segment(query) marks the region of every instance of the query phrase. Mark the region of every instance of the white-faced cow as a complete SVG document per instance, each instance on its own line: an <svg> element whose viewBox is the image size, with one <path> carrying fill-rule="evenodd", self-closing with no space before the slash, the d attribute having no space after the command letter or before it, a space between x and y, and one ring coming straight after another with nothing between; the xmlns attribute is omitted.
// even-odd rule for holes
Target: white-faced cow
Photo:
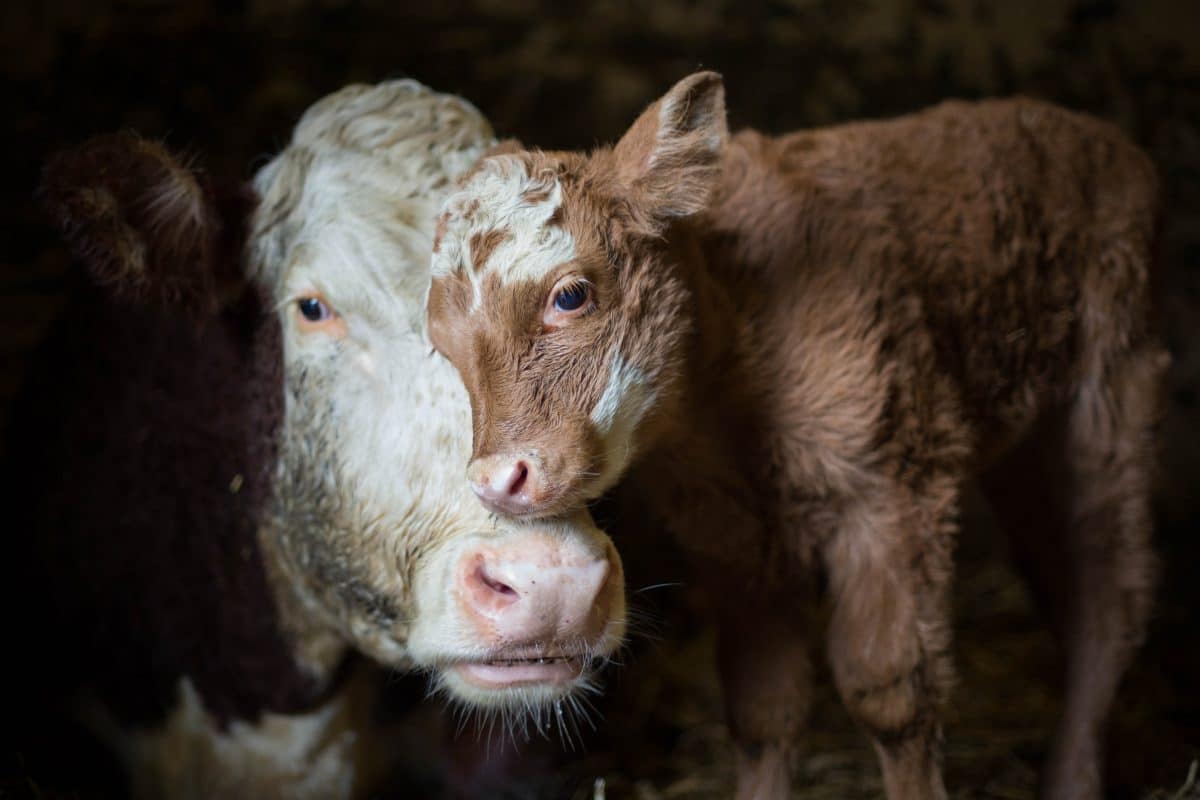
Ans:
<svg viewBox="0 0 1200 800"><path fill-rule="evenodd" d="M344 89L314 105L302 118L288 147L261 170L251 186L225 185L181 163L159 145L127 134L95 140L54 160L44 172L43 198L93 280L68 304L13 430L14 481L18 490L24 595L26 679L47 684L117 748L140 796L337 797L367 790L371 702L352 699L344 668L349 652L360 652L396 670L429 672L440 691L469 707L531 714L552 727L624 635L623 572L615 549L584 510L556 520L512 523L484 510L460 478L469 450L469 400L454 369L433 350L425 334L424 307L433 224L440 199L493 139L487 122L468 104L406 80Z"/></svg>
<svg viewBox="0 0 1200 800"><path fill-rule="evenodd" d="M1048 766L1046 794L1054 799L1101 797L1101 730L1120 677L1143 635L1155 573L1147 501L1158 380L1167 359L1148 327L1148 278L1156 211L1156 177L1149 161L1108 124L1029 100L945 104L904 118L770 137L750 130L728 137L720 76L704 72L685 79L646 111L616 145L585 154L501 148L466 175L438 222L428 306L431 340L457 367L470 393L474 446L467 477L486 506L514 518L551 520L621 482L646 500L645 515L668 526L697 564L720 624L719 660L732 732L741 746L740 797L782 797L809 700L806 636L794 610L813 568L824 572L831 608L827 655L842 699L875 744L889 798L944 798L939 710L952 684L948 598L961 486L981 472L1062 637L1067 657L1065 710Z"/></svg>

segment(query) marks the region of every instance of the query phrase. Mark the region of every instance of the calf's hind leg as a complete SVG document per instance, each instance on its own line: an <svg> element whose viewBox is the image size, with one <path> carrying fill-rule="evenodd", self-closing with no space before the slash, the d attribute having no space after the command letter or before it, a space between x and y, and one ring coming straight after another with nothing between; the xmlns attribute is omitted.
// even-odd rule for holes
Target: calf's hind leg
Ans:
<svg viewBox="0 0 1200 800"><path fill-rule="evenodd" d="M1101 745L1104 723L1121 677L1144 634L1155 576L1155 561L1150 540L1149 488L1153 448L1151 430L1157 415L1159 375L1166 361L1152 348L1135 357L1125 356L1097 382L1085 383L1069 406L1041 421L1027 438L984 476L984 486L996 514L1011 537L1017 555L1039 601L1047 611L1066 658L1066 701L1044 778L1044 795L1050 800L1095 800L1103 796Z"/></svg>
<svg viewBox="0 0 1200 800"><path fill-rule="evenodd" d="M941 731L937 713L953 679L948 649L950 640L948 594L953 568L952 557L957 491L952 479L929 483L944 488L936 498L896 504L897 510L872 510L865 505L851 509L825 552L833 608L829 632L829 656L837 688L850 713L870 736L880 761L887 797L891 800L940 800L946 796L941 774Z"/></svg>
<svg viewBox="0 0 1200 800"><path fill-rule="evenodd" d="M1151 541L1150 483L1153 459L1153 428L1159 413L1159 382L1168 359L1157 348L1149 347L1109 363L1101 378L1081 386L1069 412L1063 458L1067 482L1067 551L1070 561L1070 590L1066 599L1067 692L1065 708L1047 770L1045 786L1048 800L1092 800L1103 796L1100 750L1103 727L1121 678L1143 638L1149 614L1156 575L1156 562Z"/></svg>

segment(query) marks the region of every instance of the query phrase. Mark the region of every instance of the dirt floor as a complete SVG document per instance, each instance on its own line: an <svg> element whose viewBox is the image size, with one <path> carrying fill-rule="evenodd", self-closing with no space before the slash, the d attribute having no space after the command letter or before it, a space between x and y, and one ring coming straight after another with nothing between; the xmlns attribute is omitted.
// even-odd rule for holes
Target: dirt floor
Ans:
<svg viewBox="0 0 1200 800"><path fill-rule="evenodd" d="M1014 0L992 3L981 0L667 0L579 4L541 0L455 0L433 4L328 0L133 0L108 4L74 0L19 0L0 7L0 73L9 107L4 128L0 289L6 314L0 345L0 409L7 408L42 337L58 312L70 264L31 200L45 155L94 134L130 127L185 151L215 173L246 176L282 145L300 112L318 97L347 83L407 75L471 99L491 118L498 133L547 147L580 147L617 136L639 109L681 76L700 66L726 75L732 124L776 131L907 111L953 96L1031 94L1115 120L1152 154L1161 171L1167 212L1163 233L1163 330L1174 356L1162 435L1163 470L1157 505L1165 575L1151 638L1121 692L1110 743L1113 794L1121 797L1200 798L1200 619L1200 211L1200 6L1193 0ZM730 795L733 761L712 666L713 632L693 615L670 552L637 553L638 543L617 541L631 564L630 589L669 583L631 595L645 619L621 669L608 676L608 694L598 702L605 718L579 751L565 758L554 747L531 745L515 758L516 796L595 798L704 798ZM967 511L956 602L960 682L947 717L947 779L955 798L1032 798L1057 708L1056 653L988 520L987 508L976 502ZM879 797L881 789L873 754L820 674L821 686L795 789L801 798ZM436 773L441 756L414 742L412 770ZM415 742L430 725L444 725L431 710L409 713ZM24 784L0 784L0 798L33 791Z"/></svg>

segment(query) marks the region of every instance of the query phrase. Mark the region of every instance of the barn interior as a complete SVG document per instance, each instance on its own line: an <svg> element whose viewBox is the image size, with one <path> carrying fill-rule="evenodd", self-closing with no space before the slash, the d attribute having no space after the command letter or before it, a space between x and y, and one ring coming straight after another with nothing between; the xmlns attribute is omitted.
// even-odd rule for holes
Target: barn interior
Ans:
<svg viewBox="0 0 1200 800"><path fill-rule="evenodd" d="M725 76L731 126L777 132L908 112L948 99L1028 94L1113 121L1152 156L1161 174L1163 206L1158 325L1174 359L1168 377L1155 510L1163 573L1149 638L1122 686L1108 735L1108 785L1114 798L1200 798L1200 450L1200 7L1192 0L767 0L604 0L570 4L551 0L449 0L435 4L337 0L16 0L0 8L0 73L9 110L4 128L0 289L6 314L0 345L0 409L8 412L78 269L34 200L40 168L50 154L97 134L128 128L165 142L214 174L246 177L282 147L301 112L318 98L346 84L406 76L473 101L501 134L547 148L583 148L616 138L643 107L683 75L702 67ZM421 680L394 678L394 720L411 744L398 768L393 797L439 796L469 772L465 793L477 796L677 799L730 797L735 766L713 667L714 630L694 614L681 564L667 548L619 536L639 623L621 666L609 672L596 723L566 749L558 740L491 744L471 721L457 741L453 716L425 699ZM953 798L1032 798L1059 708L1058 653L981 499L966 505L954 602L958 683L946 716L946 776ZM794 789L797 798L871 798L883 794L873 751L840 706L825 667L817 667L819 689ZM38 796L53 781L22 761L19 731L5 730L16 745L0 753L0 797ZM78 797L122 796L119 780L76 787ZM18 642L6 642L0 660L32 658Z"/></svg>

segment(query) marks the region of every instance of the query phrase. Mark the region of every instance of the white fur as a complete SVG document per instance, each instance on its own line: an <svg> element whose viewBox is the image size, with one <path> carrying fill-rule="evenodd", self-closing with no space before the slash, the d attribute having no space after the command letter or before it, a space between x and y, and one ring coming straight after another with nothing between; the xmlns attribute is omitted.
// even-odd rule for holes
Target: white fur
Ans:
<svg viewBox="0 0 1200 800"><path fill-rule="evenodd" d="M656 395L646 375L636 366L625 361L618 352L614 352L605 388L589 417L603 439L606 453L605 466L602 474L596 481L601 485L611 485L624 471L634 456L634 434L638 425L647 412L653 407Z"/></svg>
<svg viewBox="0 0 1200 800"><path fill-rule="evenodd" d="M481 301L481 287L487 275L499 275L501 284L527 280L540 280L553 269L575 257L576 247L573 237L564 227L546 224L562 202L562 188L556 177L548 173L530 177L521 161L509 156L496 156L486 160L468 182L443 204L447 225L441 248L432 258L432 272L435 277L462 271L469 276L474 286L476 308ZM509 235L493 252L478 273L471 267L470 241L473 235L486 233L492 230L500 230ZM546 195L546 199L536 202L521 199L529 192Z"/></svg>
<svg viewBox="0 0 1200 800"><path fill-rule="evenodd" d="M375 703L355 703L348 693L341 693L311 712L292 715L264 713L258 721L234 721L224 731L206 709L193 684L186 677L179 682L177 704L163 723L152 728L125 729L99 707L89 708L84 717L103 739L113 744L133 779L133 795L139 798L172 798L204 800L208 798L347 798L355 795L361 753L356 751L359 736L370 727L369 720Z"/></svg>
<svg viewBox="0 0 1200 800"><path fill-rule="evenodd" d="M286 395L283 447L300 446L288 437L309 411L296 406L301 394L319 392L329 416L320 422L331 450L327 485L354 506L355 518L371 521L346 548L362 556L366 582L409 612L388 629L365 617L325 621L351 644L390 665L431 669L486 652L475 624L464 618L453 590L453 559L473 542L527 533L531 526L490 516L471 492L463 474L470 455L471 418L468 396L455 369L433 350L425 333L424 313L435 212L455 176L467 168L492 141L491 131L476 110L459 99L436 94L409 80L372 87L350 87L320 102L304 116L288 149L259 172L255 183L263 199L255 218L250 242L256 280L275 298L283 328ZM339 338L298 326L295 299L316 291L345 322L346 334ZM596 548L608 540L585 515L574 521L534 526L544 535ZM554 208L550 203L508 210L522 237L534 236ZM550 251L566 257L571 243L555 239ZM613 643L620 639L624 608L617 608ZM476 693L469 701L502 703L504 698ZM320 611L320 601L305 596L305 609ZM488 180L524 180L490 172ZM531 248L524 238L508 252Z"/></svg>

